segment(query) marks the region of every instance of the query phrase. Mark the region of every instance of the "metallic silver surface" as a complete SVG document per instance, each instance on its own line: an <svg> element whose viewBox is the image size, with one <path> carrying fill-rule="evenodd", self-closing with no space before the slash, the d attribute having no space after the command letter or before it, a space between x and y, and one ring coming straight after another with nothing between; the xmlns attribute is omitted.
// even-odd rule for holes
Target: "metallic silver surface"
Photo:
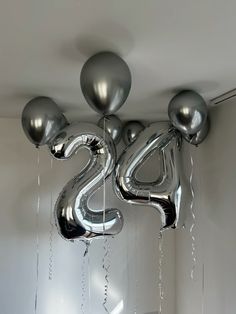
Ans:
<svg viewBox="0 0 236 314"><path fill-rule="evenodd" d="M190 90L186 90L179 93L171 99L169 104L168 111L169 117L173 125L181 132L188 135L192 134L196 134L201 129L205 122L207 117L207 106L203 98L197 93Z"/></svg>
<svg viewBox="0 0 236 314"><path fill-rule="evenodd" d="M80 83L83 94L87 102L94 110L103 115L109 115L116 112L124 103L128 96L131 86L131 73L125 61L115 54L111 52L101 52L89 58L82 68L80 78Z"/></svg>
<svg viewBox="0 0 236 314"><path fill-rule="evenodd" d="M207 119L201 129L196 134L192 135L187 135L183 134L184 139L190 143L191 144L197 146L203 142L207 136L210 130L210 119L208 116Z"/></svg>
<svg viewBox="0 0 236 314"><path fill-rule="evenodd" d="M126 145L128 145L136 140L137 137L140 132L144 130L145 127L144 126L141 122L137 121L130 121L126 123L123 129L122 136L123 140Z"/></svg>
<svg viewBox="0 0 236 314"><path fill-rule="evenodd" d="M102 185L104 177L107 178L113 170L116 157L115 148L112 139L107 135L105 141L103 138L103 130L95 125L87 123L78 123L64 128L54 139L50 147L51 154L57 159L66 160L70 158L81 148L85 148L89 150L91 158L88 163L82 171L67 183L60 194L55 206L55 216L59 232L63 238L71 240L78 239L87 240L97 236L110 235L115 235L121 231L123 224L123 217L120 211L112 208L105 210L105 220L103 216L103 210L99 209L93 210L88 207L88 202L91 195Z"/></svg>
<svg viewBox="0 0 236 314"><path fill-rule="evenodd" d="M116 166L114 179L116 192L120 198L132 204L145 205L150 205L156 208L161 215L162 229L166 229L170 227L178 227L183 225L185 213L186 204L189 200L190 194L189 188L187 184L181 167L180 144L180 134L174 128L170 128L169 124L165 122L152 123L148 128L141 132L135 142L127 147L119 159ZM137 180L136 174L140 166L157 149L162 157L162 162L160 172L161 174L159 178L153 182L142 182Z"/></svg>
<svg viewBox="0 0 236 314"><path fill-rule="evenodd" d="M36 97L27 103L22 113L22 126L25 133L27 137L31 142L37 146L48 144L53 137L64 127L68 124L66 119L55 102L51 99L47 97Z"/></svg>
<svg viewBox="0 0 236 314"><path fill-rule="evenodd" d="M102 117L98 122L98 126L103 129L104 129L105 126L105 131L109 134L115 143L116 144L118 144L120 140L122 131L122 123L120 119L116 116L114 115L110 115L108 116Z"/></svg>

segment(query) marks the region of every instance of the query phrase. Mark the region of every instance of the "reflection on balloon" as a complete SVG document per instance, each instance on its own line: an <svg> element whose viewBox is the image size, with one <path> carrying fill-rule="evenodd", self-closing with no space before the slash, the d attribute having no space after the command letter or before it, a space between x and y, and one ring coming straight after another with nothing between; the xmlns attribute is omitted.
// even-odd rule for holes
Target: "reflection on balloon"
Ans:
<svg viewBox="0 0 236 314"><path fill-rule="evenodd" d="M88 104L97 112L103 115L109 115L114 113L123 105L127 98L131 87L131 73L125 61L115 54L111 52L101 52L91 57L84 65L81 71L80 82L82 92Z"/></svg>
<svg viewBox="0 0 236 314"><path fill-rule="evenodd" d="M122 136L123 140L126 145L128 145L136 140L136 139L140 132L144 130L145 127L144 126L140 121L130 121L126 123L123 129Z"/></svg>
<svg viewBox="0 0 236 314"><path fill-rule="evenodd" d="M207 136L209 132L210 128L210 120L208 116L207 119L201 129L195 134L191 135L187 135L183 134L184 139L190 143L191 144L197 146L203 142Z"/></svg>
<svg viewBox="0 0 236 314"><path fill-rule="evenodd" d="M34 144L38 147L42 145L49 144L53 137L64 127L68 124L66 119L55 102L51 99L47 97L36 97L27 103L22 113L22 126L25 133L28 139Z"/></svg>
<svg viewBox="0 0 236 314"><path fill-rule="evenodd" d="M179 140L180 135L164 121L152 124L142 132L134 143L128 146L119 159L115 169L114 184L118 196L123 200L133 204L144 205L149 205L155 207L161 215L162 229L166 229L170 227L177 227L183 225L184 213L185 208L190 196L189 190L181 166ZM139 168L146 159L156 150L162 155L160 169L161 176L155 182L142 182L137 179L136 174Z"/></svg>
<svg viewBox="0 0 236 314"><path fill-rule="evenodd" d="M170 120L176 129L177 129L184 134L190 135L191 134L196 134L203 126L206 120L207 116L207 106L203 98L197 93L190 90L186 90L179 93L171 99L170 104L169 102L168 112Z"/></svg>
<svg viewBox="0 0 236 314"><path fill-rule="evenodd" d="M90 159L87 165L82 172L77 175L67 183L60 194L55 206L55 216L59 232L63 238L71 240L77 239L88 240L95 237L106 235L115 235L121 231L123 224L123 216L119 210L113 208L105 210L105 220L103 216L103 210L93 210L88 207L88 203L89 199L102 184L104 179L110 175L114 168L116 156L115 149L113 142L109 135L103 138L103 132L98 126L87 123L79 123L64 128L54 139L50 147L51 154L57 159L66 160L72 157L80 148L84 147L90 151Z"/></svg>
<svg viewBox="0 0 236 314"><path fill-rule="evenodd" d="M122 123L120 119L116 116L114 115L111 115L103 117L98 121L98 126L103 129L105 128L105 130L111 137L115 143L116 144L118 144L120 140L121 136L122 128Z"/></svg>

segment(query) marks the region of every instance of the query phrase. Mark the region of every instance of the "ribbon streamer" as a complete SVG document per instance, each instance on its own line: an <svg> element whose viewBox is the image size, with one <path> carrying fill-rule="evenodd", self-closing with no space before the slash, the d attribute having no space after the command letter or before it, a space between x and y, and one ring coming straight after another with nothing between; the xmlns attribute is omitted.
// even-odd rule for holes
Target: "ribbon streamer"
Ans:
<svg viewBox="0 0 236 314"><path fill-rule="evenodd" d="M86 255L88 254L90 242L88 241L85 242L86 247L83 255L83 259L81 269L81 285L82 293L81 300L82 298L81 306L81 310L82 314L85 314L84 308L85 300L85 295L86 291L85 286L85 267Z"/></svg>
<svg viewBox="0 0 236 314"><path fill-rule="evenodd" d="M50 223L49 240L49 270L48 279L51 280L53 279L53 240L54 222L54 216L53 199L53 194L52 189L51 187L50 204ZM51 158L50 167L51 172L52 174L53 166L53 158Z"/></svg>
<svg viewBox="0 0 236 314"><path fill-rule="evenodd" d="M104 294L103 307L106 312L106 313L110 313L109 312L107 308L108 295L109 281L109 277L110 261L109 254L110 248L107 236L104 241L104 248L103 246L104 251L103 264L103 268L105 272L105 277Z"/></svg>
<svg viewBox="0 0 236 314"><path fill-rule="evenodd" d="M38 294L39 274L39 224L40 204L40 188L41 184L40 167L40 152L38 147L37 154L37 199L36 218L36 282L35 293L34 310L35 314L37 313L38 305Z"/></svg>
<svg viewBox="0 0 236 314"><path fill-rule="evenodd" d="M204 311L205 301L205 266L203 262L202 269L202 314L204 314L205 310Z"/></svg>
<svg viewBox="0 0 236 314"><path fill-rule="evenodd" d="M162 271L163 263L164 254L163 251L163 235L161 231L159 234L158 240L159 238L159 272L158 270L159 276L159 280L158 284L159 288L159 295L160 299L159 308L159 314L163 313L162 312L162 307L164 298L163 283Z"/></svg>
<svg viewBox="0 0 236 314"><path fill-rule="evenodd" d="M108 297L109 279L109 270L110 266L109 253L110 249L108 240L106 236L105 235L105 217L106 211L105 213L106 207L106 188L105 183L106 179L105 174L105 165L104 163L104 167L103 186L103 231L104 241L103 248L104 250L103 263L102 267L105 272L105 279L104 292L103 307L107 314L109 312L107 308ZM106 119L104 119L103 126L103 134L104 142L106 139Z"/></svg>
<svg viewBox="0 0 236 314"><path fill-rule="evenodd" d="M191 154L190 157L191 166L190 181L190 189L192 197L190 205L190 209L192 217L192 224L190 228L190 232L191 238L192 244L191 242L192 250L191 254L192 256L192 267L190 275L192 280L194 279L194 274L196 266L196 241L194 233L196 222L196 217L194 209L194 198L195 196L193 186L193 176L194 164L193 159Z"/></svg>
<svg viewBox="0 0 236 314"><path fill-rule="evenodd" d="M136 254L135 263L135 279L136 277L135 282L135 303L134 314L137 314L137 310L138 294L138 270L137 263L138 259L137 252L138 252L137 245L137 225L138 223L137 219L137 215L135 218L135 256Z"/></svg>

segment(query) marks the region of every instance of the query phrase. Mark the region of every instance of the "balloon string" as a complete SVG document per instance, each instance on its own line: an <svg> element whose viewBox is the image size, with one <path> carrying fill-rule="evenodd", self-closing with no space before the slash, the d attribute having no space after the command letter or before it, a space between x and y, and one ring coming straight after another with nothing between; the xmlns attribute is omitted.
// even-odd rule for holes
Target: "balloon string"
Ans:
<svg viewBox="0 0 236 314"><path fill-rule="evenodd" d="M135 303L134 314L137 314L137 309L138 293L138 278L137 280L138 276L138 271L137 262L138 258L137 253L138 252L137 247L137 217L136 215L135 224L135 256L136 254L135 263L135 279L136 277L135 282Z"/></svg>
<svg viewBox="0 0 236 314"><path fill-rule="evenodd" d="M163 283L163 278L162 274L163 262L164 255L163 248L163 235L161 231L159 234L158 240L159 238L159 266L158 271L159 275L158 278L159 296L159 314L163 313L162 312L162 306L164 298Z"/></svg>
<svg viewBox="0 0 236 314"><path fill-rule="evenodd" d="M89 309L89 313L91 313L90 305L91 303L91 294L90 279L90 251L88 250L87 256L88 254L87 266L88 272L87 270L88 278L88 301ZM89 241L89 245L91 244Z"/></svg>
<svg viewBox="0 0 236 314"><path fill-rule="evenodd" d="M36 280L35 295L34 310L35 314L37 313L38 305L38 295L39 275L39 224L40 204L40 188L41 184L40 169L40 152L38 147L37 154L37 199L36 218Z"/></svg>
<svg viewBox="0 0 236 314"><path fill-rule="evenodd" d="M85 282L85 267L86 255L88 254L90 242L88 241L85 242L86 247L83 255L83 259L81 269L81 286L82 292L81 301L82 299L81 306L81 313L84 314L85 314L84 308L85 302L86 287Z"/></svg>
<svg viewBox="0 0 236 314"><path fill-rule="evenodd" d="M53 239L54 223L53 206L53 193L51 188L50 201L50 223L49 240L49 274L48 279L51 280L53 279ZM51 173L52 175L53 167L53 158L51 158L50 167Z"/></svg>
<svg viewBox="0 0 236 314"><path fill-rule="evenodd" d="M105 214L106 200L106 196L105 179L105 159L104 157L103 174L103 237L105 234ZM106 133L105 129L106 123L105 119L106 119L104 116L103 123L103 139L105 143L106 137Z"/></svg>
<svg viewBox="0 0 236 314"><path fill-rule="evenodd" d="M192 254L192 266L190 275L192 280L194 279L194 274L196 266L196 241L194 233L196 222L196 217L193 206L194 204L194 198L195 196L193 186L193 174L194 164L193 159L191 154L190 157L191 166L190 181L190 188L192 197L190 205L190 209L192 217L192 224L190 228L191 241L192 241L191 245L192 249L191 256Z"/></svg>
<svg viewBox="0 0 236 314"><path fill-rule="evenodd" d="M202 269L202 314L204 314L205 310L204 312L205 298L205 266L203 262Z"/></svg>
<svg viewBox="0 0 236 314"><path fill-rule="evenodd" d="M105 175L105 158L104 160L103 179L103 232L104 242L103 244L104 254L102 262L103 263L102 267L105 272L105 279L104 292L103 307L107 314L109 312L107 308L108 297L109 279L109 272L110 264L109 253L110 249L108 239L106 235L105 237L105 220L106 200L106 188L105 183L106 179ZM104 116L103 123L103 139L105 143L106 137L106 119Z"/></svg>
<svg viewBox="0 0 236 314"><path fill-rule="evenodd" d="M103 306L106 313L110 313L109 312L107 308L108 297L109 279L110 260L109 254L110 248L109 242L107 236L104 241L104 251L103 264L103 268L105 272L105 280L104 293Z"/></svg>
<svg viewBox="0 0 236 314"><path fill-rule="evenodd" d="M83 258L81 270L81 287L82 291L81 300L82 301L81 304L81 310L82 314L86 313L84 311L85 295L85 268L84 270L85 266L85 258L83 255Z"/></svg>

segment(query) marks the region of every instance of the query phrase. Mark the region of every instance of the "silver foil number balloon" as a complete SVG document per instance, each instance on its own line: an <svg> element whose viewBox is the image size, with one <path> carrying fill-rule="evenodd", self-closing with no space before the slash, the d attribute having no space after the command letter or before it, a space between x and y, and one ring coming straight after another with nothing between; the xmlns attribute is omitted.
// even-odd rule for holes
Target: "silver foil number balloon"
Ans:
<svg viewBox="0 0 236 314"><path fill-rule="evenodd" d="M136 140L136 139L141 131L143 131L145 127L144 126L141 122L137 121L130 121L126 123L123 129L122 136L123 140L126 145L128 145Z"/></svg>
<svg viewBox="0 0 236 314"><path fill-rule="evenodd" d="M22 115L22 126L25 133L27 137L31 142L37 146L48 144L57 133L64 127L68 124L66 119L55 102L50 98L41 96L43 97L37 97L28 102L24 108Z"/></svg>
<svg viewBox="0 0 236 314"><path fill-rule="evenodd" d="M122 59L117 55L111 52L103 52L96 54L87 60L81 71L80 80L81 89L87 102L94 110L103 115L109 115L116 112L125 102L128 96L131 86L131 74L129 68L123 59Z"/></svg>
<svg viewBox="0 0 236 314"><path fill-rule="evenodd" d="M180 152L180 148L179 144L180 136L173 128L169 128L169 124L162 122L152 124L142 132L140 134L134 143L128 146L119 159L115 171L115 186L118 196L125 201L133 204L144 205L149 205L155 207L161 215L162 229L166 229L170 227L174 228L183 225L186 203L189 199L189 189L186 184L183 172L181 168ZM154 182L141 182L136 177L137 171L144 161L156 150L161 154L160 175Z"/></svg>
<svg viewBox="0 0 236 314"><path fill-rule="evenodd" d="M112 138L116 145L117 144L118 144L120 140L122 131L122 123L120 119L116 116L114 115L110 115L108 116L102 117L98 122L98 126L106 131Z"/></svg>
<svg viewBox="0 0 236 314"><path fill-rule="evenodd" d="M77 239L88 240L94 237L108 235L115 235L121 231L123 224L123 218L121 212L116 209L106 209L104 218L104 211L99 209L93 210L88 207L88 202L90 197L102 184L104 179L110 175L114 167L114 162L116 158L115 153L115 148L112 140L107 134L105 140L103 137L103 131L98 126L87 123L79 123L64 128L54 139L50 147L51 154L57 159L66 160L70 158L81 148L85 148L89 150L90 154L90 159L87 165L82 172L77 175L66 184L61 193L55 205L55 216L59 232L63 238L71 240Z"/></svg>
<svg viewBox="0 0 236 314"><path fill-rule="evenodd" d="M186 135L195 134L202 128L206 120L207 116L207 106L203 98L197 93L190 90L186 90L179 93L171 99L169 104L168 111L169 117L173 125L181 132Z"/></svg>

